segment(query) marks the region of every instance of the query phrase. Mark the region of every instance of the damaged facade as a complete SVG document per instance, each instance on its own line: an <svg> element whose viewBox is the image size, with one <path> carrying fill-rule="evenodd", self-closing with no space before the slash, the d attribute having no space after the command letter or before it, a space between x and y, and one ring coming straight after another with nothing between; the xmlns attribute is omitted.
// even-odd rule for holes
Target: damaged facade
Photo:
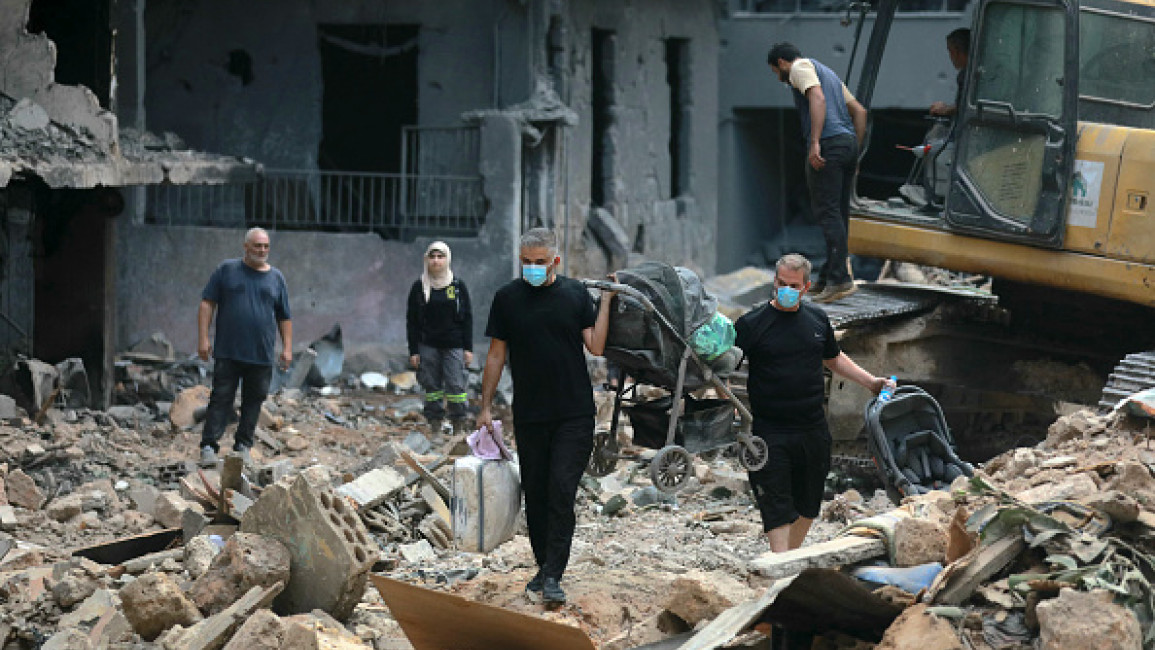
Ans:
<svg viewBox="0 0 1155 650"><path fill-rule="evenodd" d="M120 132L117 118L110 109L115 99L115 76L111 74L115 39L109 20L110 3L33 3L29 0L6 0L0 4L0 229L3 233L3 282L0 286L0 304L4 322L0 339L7 358L16 352L51 359L80 358L88 368L94 392L104 404L109 398L115 323L115 217L124 210L125 197L118 188L166 183L224 183L255 178L256 168L253 162L154 146L146 134ZM50 40L53 33L66 37L59 45Z"/></svg>
<svg viewBox="0 0 1155 650"><path fill-rule="evenodd" d="M176 134L193 147L251 157L266 165L266 175L247 196L229 197L198 190L153 192L121 229L120 244L144 254L121 262L119 343L126 346L159 328L180 347L191 346L195 323L187 315L214 263L238 252L241 229L251 224L274 227L274 260L289 280L298 328L308 337L341 321L348 343L369 350L402 346L404 296L420 269L420 253L434 237L449 242L458 274L469 284L478 315L486 313L493 290L516 274L515 241L523 229L544 223L562 234L569 275L599 275L635 252L712 271L715 263L718 6L707 0L649 3L599 1L471 3L347 2L320 4L297 1L238 5L219 2L145 5L137 29L144 41L119 52L120 70L144 69L135 82L149 129ZM479 338L485 318L474 319Z"/></svg>

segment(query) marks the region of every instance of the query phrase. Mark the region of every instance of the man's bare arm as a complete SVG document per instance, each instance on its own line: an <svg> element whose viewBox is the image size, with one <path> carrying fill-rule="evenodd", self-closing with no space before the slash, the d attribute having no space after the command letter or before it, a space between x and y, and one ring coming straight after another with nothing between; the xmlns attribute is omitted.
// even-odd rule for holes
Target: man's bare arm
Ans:
<svg viewBox="0 0 1155 650"><path fill-rule="evenodd" d="M823 364L833 372L860 385L876 394L880 392L884 386L891 383L888 379L874 376L862 368L843 352L833 359L824 360Z"/></svg>
<svg viewBox="0 0 1155 650"><path fill-rule="evenodd" d="M857 141L861 148L866 132L868 111L855 98L847 103L847 107L855 129Z"/></svg>
<svg viewBox="0 0 1155 650"><path fill-rule="evenodd" d="M283 369L287 369L292 362L293 357L292 348L293 343L292 326L291 320L278 321L278 328L282 342L282 346L281 361L280 365Z"/></svg>
<svg viewBox="0 0 1155 650"><path fill-rule="evenodd" d="M491 338L490 344L483 371L481 403L477 423L478 428L488 427L493 423L490 409L505 363L507 345L505 341L501 339Z"/></svg>
<svg viewBox="0 0 1155 650"><path fill-rule="evenodd" d="M202 299L199 306L197 319L198 333L198 342L197 347L198 355L203 361L208 361L212 352L208 334L209 330L216 308L216 303L211 301Z"/></svg>
<svg viewBox="0 0 1155 650"><path fill-rule="evenodd" d="M824 166L824 160L821 156L821 136L824 127L826 107L826 100L820 85L814 85L805 92L808 102L811 126L808 143L808 160L814 169L819 170Z"/></svg>
<svg viewBox="0 0 1155 650"><path fill-rule="evenodd" d="M601 356L604 352L605 344L608 333L608 324L611 305L614 293L603 292L596 320L593 327L583 329L582 333L584 345L594 356Z"/></svg>

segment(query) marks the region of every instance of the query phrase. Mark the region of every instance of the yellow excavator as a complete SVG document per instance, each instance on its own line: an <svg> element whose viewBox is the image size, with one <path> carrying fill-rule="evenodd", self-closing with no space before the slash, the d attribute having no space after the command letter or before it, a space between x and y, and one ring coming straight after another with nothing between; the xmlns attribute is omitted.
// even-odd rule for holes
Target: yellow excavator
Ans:
<svg viewBox="0 0 1155 650"><path fill-rule="evenodd" d="M938 398L958 426L978 435L992 430L1006 435L986 438L988 448L969 455L978 459L1025 440L1045 434L1046 412L1031 429L1026 420L1067 401L1087 403L1093 376L1108 383L1101 400L1110 401L1112 383L1124 386L1134 376L1155 382L1155 355L1134 354L1130 365L1112 367L1122 356L1155 348L1155 94L1155 2L1108 0L976 0L962 100L943 146L927 147L922 173L939 175L924 187L920 205L895 197L855 196L849 228L851 253L991 277L998 305L959 307L918 321L865 328L843 345L880 369L894 369L912 381L939 385ZM877 0L872 6L875 17L855 95L869 108L877 80L897 0ZM842 414L849 423L860 419L862 396L844 396L835 385L830 400L832 423Z"/></svg>

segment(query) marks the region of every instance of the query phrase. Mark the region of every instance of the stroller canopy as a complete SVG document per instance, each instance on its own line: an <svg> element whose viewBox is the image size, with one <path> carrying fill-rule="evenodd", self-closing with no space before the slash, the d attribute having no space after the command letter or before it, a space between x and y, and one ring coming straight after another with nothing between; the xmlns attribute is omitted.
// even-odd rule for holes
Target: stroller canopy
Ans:
<svg viewBox="0 0 1155 650"><path fill-rule="evenodd" d="M717 309L717 299L707 292L697 274L688 269L654 261L647 261L637 266L616 272L618 281L642 292L677 330L678 335L684 339L709 320Z"/></svg>

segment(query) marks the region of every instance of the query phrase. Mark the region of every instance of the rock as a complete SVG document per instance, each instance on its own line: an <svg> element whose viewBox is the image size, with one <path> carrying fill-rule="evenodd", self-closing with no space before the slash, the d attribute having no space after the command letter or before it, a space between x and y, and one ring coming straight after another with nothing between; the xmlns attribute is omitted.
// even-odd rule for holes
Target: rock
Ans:
<svg viewBox="0 0 1155 650"><path fill-rule="evenodd" d="M223 650L278 650L283 647L283 641L286 627L280 618L267 609L262 609L253 614L237 631Z"/></svg>
<svg viewBox="0 0 1155 650"><path fill-rule="evenodd" d="M1002 474L1007 477L1017 477L1022 475L1028 470L1038 466L1038 462L1035 453L1032 449L1024 448L1019 448L1013 450Z"/></svg>
<svg viewBox="0 0 1155 650"><path fill-rule="evenodd" d="M56 601L62 608L69 609L76 604L89 598L99 586L95 580L84 575L77 575L70 573L55 583L52 587L52 594Z"/></svg>
<svg viewBox="0 0 1155 650"><path fill-rule="evenodd" d="M360 476L351 482L342 485L336 489L337 493L353 500L359 509L368 509L377 506L394 494L405 487L405 477L391 467L382 467L370 471Z"/></svg>
<svg viewBox="0 0 1155 650"><path fill-rule="evenodd" d="M140 422L144 422L151 421L151 414L135 406L119 405L108 407L106 414L122 426L129 427L134 427Z"/></svg>
<svg viewBox="0 0 1155 650"><path fill-rule="evenodd" d="M1143 494L1155 495L1155 480L1152 476L1151 472L1144 464L1134 461L1124 461L1116 465L1116 476L1106 484L1109 489L1115 490L1141 498Z"/></svg>
<svg viewBox="0 0 1155 650"><path fill-rule="evenodd" d="M747 472L728 469L717 468L713 468L708 477L702 479L702 483L709 483L728 488L733 494L743 494L749 492L749 477Z"/></svg>
<svg viewBox="0 0 1155 650"><path fill-rule="evenodd" d="M184 567L194 581L207 573L215 557L220 554L222 550L205 535L198 535L189 539L184 548Z"/></svg>
<svg viewBox="0 0 1155 650"><path fill-rule="evenodd" d="M20 99L7 115L7 122L15 129L21 131L42 131L47 130L50 124L50 119L46 110L37 103L26 97Z"/></svg>
<svg viewBox="0 0 1155 650"><path fill-rule="evenodd" d="M5 504L0 506L0 530L9 531L13 531L20 525L15 513L14 507L10 505Z"/></svg>
<svg viewBox="0 0 1155 650"><path fill-rule="evenodd" d="M854 504L859 504L863 502L863 498L860 492L854 489L849 489L842 493L842 497L849 503Z"/></svg>
<svg viewBox="0 0 1155 650"><path fill-rule="evenodd" d="M1137 520L1140 515L1141 507L1138 501L1129 495L1113 490L1109 490L1081 498L1080 502L1103 512L1110 516L1115 523L1129 523Z"/></svg>
<svg viewBox="0 0 1155 650"><path fill-rule="evenodd" d="M285 441L286 448L290 451L297 452L302 451L308 448L309 444L306 438L299 434L294 434Z"/></svg>
<svg viewBox="0 0 1155 650"><path fill-rule="evenodd" d="M396 373L389 376L389 382L395 393L405 393L412 392L416 387L418 383L416 373L412 371L406 371L404 372Z"/></svg>
<svg viewBox="0 0 1155 650"><path fill-rule="evenodd" d="M91 650L93 645L86 634L77 629L66 629L58 632L48 639L44 644L40 646L40 650Z"/></svg>
<svg viewBox="0 0 1155 650"><path fill-rule="evenodd" d="M1045 443L1047 448L1056 448L1065 442L1076 439L1088 437L1105 429L1105 421L1090 410L1084 409L1075 413L1058 418L1055 422L1050 425Z"/></svg>
<svg viewBox="0 0 1155 650"><path fill-rule="evenodd" d="M0 394L0 420L9 420L20 417L15 400L8 395Z"/></svg>
<svg viewBox="0 0 1155 650"><path fill-rule="evenodd" d="M1099 488L1094 481L1085 472L1066 476L1057 483L1047 482L1019 493L1017 497L1028 504L1032 504L1056 500L1076 499L1097 493Z"/></svg>
<svg viewBox="0 0 1155 650"><path fill-rule="evenodd" d="M310 617L294 617L287 621L284 634L282 647L297 650L347 650L373 648L349 633L340 625L332 625Z"/></svg>
<svg viewBox="0 0 1155 650"><path fill-rule="evenodd" d="M237 532L228 539L223 550L212 561L209 570L197 579L189 590L189 597L205 615L212 615L222 611L254 587L269 587L279 582L288 582L290 575L290 555L285 545L274 539L251 533Z"/></svg>
<svg viewBox="0 0 1155 650"><path fill-rule="evenodd" d="M755 598L756 592L736 579L724 574L711 573L696 569L692 569L672 582L666 590L669 595L664 606L666 611L676 615L693 628L700 622L713 619L727 609L737 604Z"/></svg>
<svg viewBox="0 0 1155 650"><path fill-rule="evenodd" d="M126 647L134 634L132 627L118 606L119 601L114 592L107 589L98 589L71 612L64 614L60 619L58 626L60 630L78 628L91 631L90 639L97 648L114 647Z"/></svg>
<svg viewBox="0 0 1155 650"><path fill-rule="evenodd" d="M1139 650L1142 646L1142 631L1138 620L1131 611L1114 603L1109 592L1099 590L1089 593L1063 588L1058 597L1041 602L1036 609L1040 627L1040 646L1042 650Z"/></svg>
<svg viewBox="0 0 1155 650"><path fill-rule="evenodd" d="M414 453L419 454L428 454L432 449L432 444L428 438L423 434L416 431L410 432L402 443Z"/></svg>
<svg viewBox="0 0 1155 650"><path fill-rule="evenodd" d="M207 408L209 397L212 391L208 386L199 385L184 389L178 393L169 410L169 420L175 430L190 429L196 425L197 421L196 415L199 410Z"/></svg>
<svg viewBox="0 0 1155 650"><path fill-rule="evenodd" d="M142 513L153 515L155 511L156 502L160 494L160 490L150 484L140 484L132 485L127 492L127 496L130 503L134 509Z"/></svg>
<svg viewBox="0 0 1155 650"><path fill-rule="evenodd" d="M606 500L602 510L602 514L612 517L622 512L627 507L628 503L627 499L622 494L615 494Z"/></svg>
<svg viewBox="0 0 1155 650"><path fill-rule="evenodd" d="M906 609L889 627L875 650L964 650L964 646L955 632L952 624L948 621L928 613L926 604L916 604Z"/></svg>
<svg viewBox="0 0 1155 650"><path fill-rule="evenodd" d="M631 496L631 501L639 508L660 503L666 503L671 504L676 503L676 496L671 494L664 494L655 487L651 485L635 490Z"/></svg>
<svg viewBox="0 0 1155 650"><path fill-rule="evenodd" d="M98 513L89 511L91 512L85 512L72 519L69 523L81 530L93 530L98 529L103 526L103 521Z"/></svg>
<svg viewBox="0 0 1155 650"><path fill-rule="evenodd" d="M898 567L909 567L934 562L944 563L948 539L948 530L946 526L933 521L915 518L905 518L898 521L894 528L895 561Z"/></svg>
<svg viewBox="0 0 1155 650"><path fill-rule="evenodd" d="M8 503L20 507L31 510L39 510L44 502L44 496L31 477L19 469L10 472L6 478L6 486Z"/></svg>
<svg viewBox="0 0 1155 650"><path fill-rule="evenodd" d="M147 641L153 640L163 632L174 625L188 626L201 621L203 617L196 607L181 591L175 581L164 573L148 573L131 582L121 589L119 593L125 615L136 632Z"/></svg>
<svg viewBox="0 0 1155 650"><path fill-rule="evenodd" d="M78 515L82 512L82 494L74 492L63 497L50 502L45 510L46 514L51 518L59 522L64 522L69 520Z"/></svg>
<svg viewBox="0 0 1155 650"><path fill-rule="evenodd" d="M187 502L177 491L168 491L160 494L157 499L153 515L160 524L167 528L176 528L182 526L183 512L187 509L191 508L203 513L203 508L198 504Z"/></svg>
<svg viewBox="0 0 1155 650"><path fill-rule="evenodd" d="M398 550L404 560L411 564L419 564L428 563L436 560L437 556L432 546L428 540L422 539L414 543L398 545Z"/></svg>
<svg viewBox="0 0 1155 650"><path fill-rule="evenodd" d="M361 519L348 503L329 489L316 487L302 475L288 483L283 481L265 488L259 499L247 510L242 519L240 531L267 536L282 542L288 548L291 558L291 573L288 583L275 602L278 611L296 613L321 609L340 619L347 618L364 594L369 572L380 553Z"/></svg>

